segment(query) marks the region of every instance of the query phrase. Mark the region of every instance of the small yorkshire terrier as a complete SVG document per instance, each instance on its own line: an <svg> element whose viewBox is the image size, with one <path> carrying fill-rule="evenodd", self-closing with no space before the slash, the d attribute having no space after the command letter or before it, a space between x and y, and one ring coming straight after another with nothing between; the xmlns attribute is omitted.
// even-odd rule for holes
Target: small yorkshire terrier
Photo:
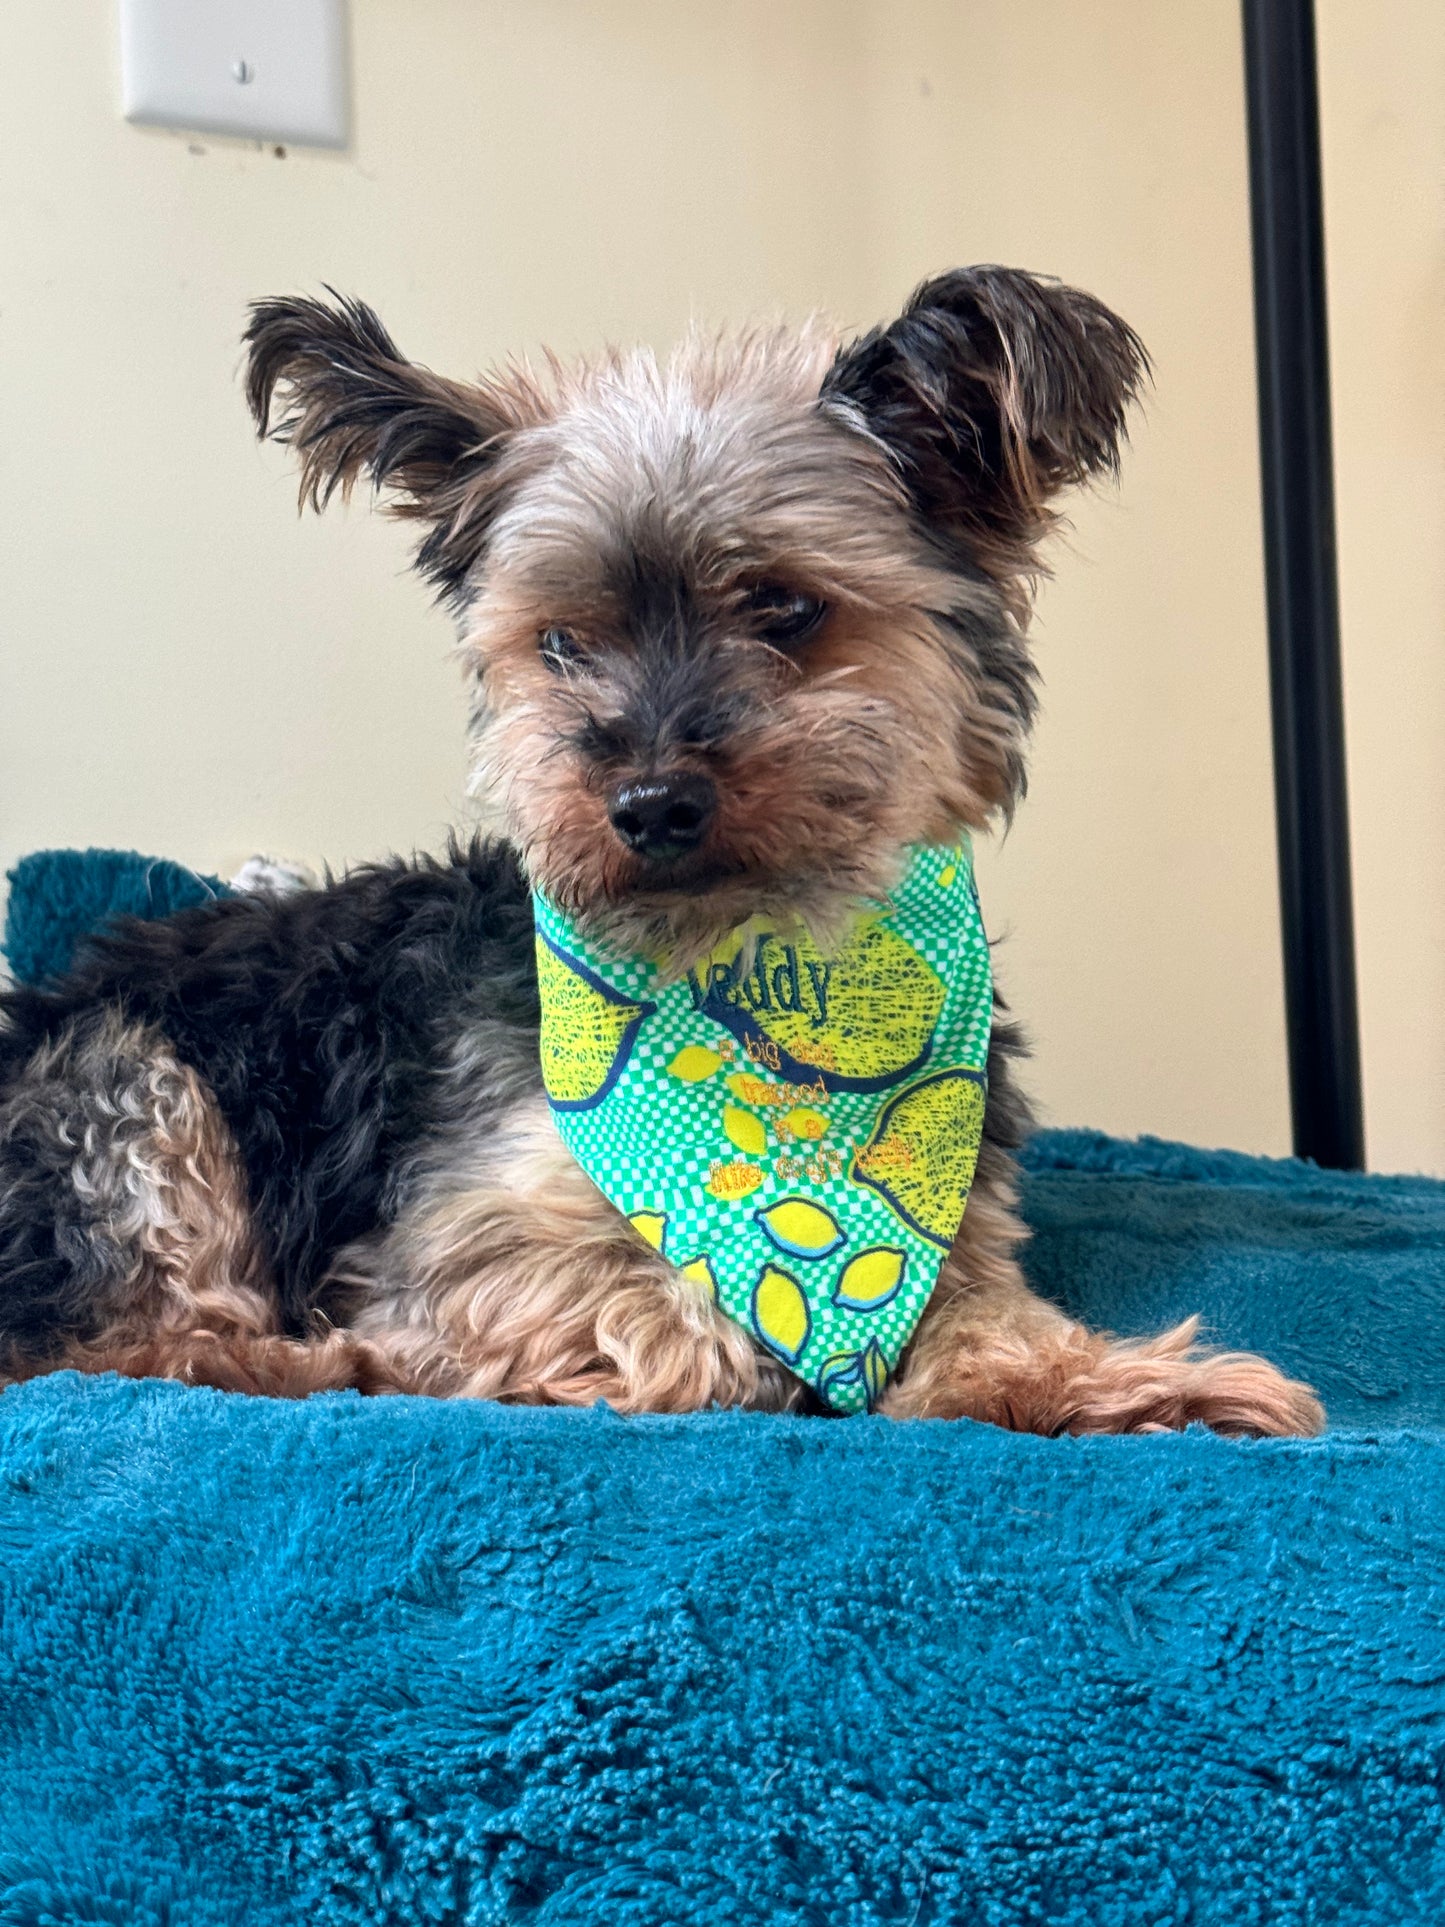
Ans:
<svg viewBox="0 0 1445 1927"><path fill-rule="evenodd" d="M0 1001L0 1381L76 1367L288 1397L339 1387L667 1412L722 1406L971 1418L1044 1434L1209 1427L1230 1434L1310 1434L1323 1422L1314 1394L1259 1358L1198 1348L1194 1320L1154 1340L1120 1341L1082 1329L1024 1283L1013 1155L1030 1126L1014 1077L1020 1034L994 1004L968 839L1009 816L1022 794L1036 686L1025 630L1060 492L1112 473L1149 363L1136 333L1090 295L1026 273L982 265L930 279L892 323L845 342L820 324L691 338L664 362L643 349L452 382L406 361L369 308L342 298L257 303L248 328L248 396L258 427L296 451L303 499L318 509L365 477L423 531L416 563L455 615L471 693L475 773L506 833L432 859L367 866L315 890L237 898L93 939L67 976ZM666 1128L632 1127L654 1097Z"/></svg>

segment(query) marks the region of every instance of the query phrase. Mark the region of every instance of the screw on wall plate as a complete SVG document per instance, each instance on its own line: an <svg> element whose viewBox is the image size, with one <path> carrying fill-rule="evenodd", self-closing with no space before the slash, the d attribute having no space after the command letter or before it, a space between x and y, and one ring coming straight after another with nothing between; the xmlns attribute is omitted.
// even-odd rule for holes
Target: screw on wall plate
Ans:
<svg viewBox="0 0 1445 1927"><path fill-rule="evenodd" d="M243 59L238 59L233 64L231 69L233 77L238 84L248 84L255 78L255 69L249 62Z"/></svg>

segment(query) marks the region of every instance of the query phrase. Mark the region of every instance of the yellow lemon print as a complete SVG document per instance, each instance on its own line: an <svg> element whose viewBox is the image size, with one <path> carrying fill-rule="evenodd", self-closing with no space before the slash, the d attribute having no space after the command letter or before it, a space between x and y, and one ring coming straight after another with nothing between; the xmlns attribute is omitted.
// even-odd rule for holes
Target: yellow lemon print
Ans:
<svg viewBox="0 0 1445 1927"><path fill-rule="evenodd" d="M711 1195L719 1199L737 1199L749 1195L761 1185L765 1174L757 1167L740 1160L724 1165L713 1165L706 1187Z"/></svg>
<svg viewBox="0 0 1445 1927"><path fill-rule="evenodd" d="M781 1120L781 1125L787 1128L794 1138L810 1141L819 1141L828 1131L828 1120L814 1109L799 1106L789 1110Z"/></svg>
<svg viewBox="0 0 1445 1927"><path fill-rule="evenodd" d="M797 1283L789 1274L773 1266L767 1266L761 1273L753 1292L751 1309L754 1329L763 1343L790 1364L796 1363L806 1345L811 1329L811 1317L805 1297Z"/></svg>
<svg viewBox="0 0 1445 1927"><path fill-rule="evenodd" d="M586 1109L603 1101L625 1067L640 1026L655 1010L655 1005L628 1000L582 964L539 936L536 945L537 966L542 995L541 1064L545 1090L554 1107L565 1110Z"/></svg>
<svg viewBox="0 0 1445 1927"><path fill-rule="evenodd" d="M956 879L957 872L956 866L950 863L943 868L938 877L938 886L945 889L951 886Z"/></svg>
<svg viewBox="0 0 1445 1927"><path fill-rule="evenodd" d="M687 1083L702 1082L720 1068L723 1060L717 1053L705 1046L697 1045L687 1045L679 1051L668 1066L670 1074Z"/></svg>
<svg viewBox="0 0 1445 1927"><path fill-rule="evenodd" d="M977 1072L951 1068L919 1081L891 1101L881 1113L871 1139L857 1153L850 1176L876 1190L904 1222L935 1243L948 1249L957 1232L977 1162L985 1105L984 1078Z"/></svg>
<svg viewBox="0 0 1445 1927"><path fill-rule="evenodd" d="M847 1409L855 1403L860 1392L867 1410L872 1410L886 1387L889 1375L887 1361L876 1341L871 1340L861 1351L842 1352L831 1355L820 1369L816 1386L828 1403L838 1409Z"/></svg>
<svg viewBox="0 0 1445 1927"><path fill-rule="evenodd" d="M735 1106L726 1106L723 1111L722 1124L725 1135L738 1150L757 1157L767 1152L767 1135L763 1123L750 1112Z"/></svg>
<svg viewBox="0 0 1445 1927"><path fill-rule="evenodd" d="M708 1292L715 1303L719 1302L719 1295L716 1277L708 1260L700 1256L684 1264L680 1268L682 1275Z"/></svg>
<svg viewBox="0 0 1445 1927"><path fill-rule="evenodd" d="M863 1354L863 1376L869 1409L873 1409L886 1387L889 1374L886 1360L876 1341L870 1341Z"/></svg>
<svg viewBox="0 0 1445 1927"><path fill-rule="evenodd" d="M836 1394L852 1385L860 1385L862 1376L861 1354L854 1352L839 1352L829 1356L818 1371L817 1389L830 1404L835 1403Z"/></svg>
<svg viewBox="0 0 1445 1927"><path fill-rule="evenodd" d="M844 1240L840 1226L827 1210L805 1198L788 1197L752 1214L774 1244L791 1255L819 1260L837 1250Z"/></svg>
<svg viewBox="0 0 1445 1927"><path fill-rule="evenodd" d="M638 1233L651 1247L659 1252L664 1250L667 1221L666 1214L658 1211L642 1210L629 1214L628 1221Z"/></svg>
<svg viewBox="0 0 1445 1927"><path fill-rule="evenodd" d="M902 1284L907 1266L907 1252L897 1247L882 1246L867 1250L850 1260L843 1268L834 1287L833 1303L845 1308L860 1311L869 1311L880 1307L891 1300Z"/></svg>
<svg viewBox="0 0 1445 1927"><path fill-rule="evenodd" d="M875 918L861 922L842 949L830 957L803 932L787 938L766 930L754 939L751 964L744 968L748 952L733 937L693 971L694 989L710 1014L740 1037L754 1060L791 1082L812 1083L819 1078L832 1089L880 1090L898 1082L916 1068L926 1052L944 1004L947 987L928 961L901 936Z"/></svg>

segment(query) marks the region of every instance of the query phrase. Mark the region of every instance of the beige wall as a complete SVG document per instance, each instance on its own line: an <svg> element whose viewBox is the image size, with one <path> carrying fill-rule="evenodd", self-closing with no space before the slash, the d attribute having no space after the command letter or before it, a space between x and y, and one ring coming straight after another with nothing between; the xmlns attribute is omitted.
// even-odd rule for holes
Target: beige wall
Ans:
<svg viewBox="0 0 1445 1927"><path fill-rule="evenodd" d="M1321 0L1319 19L1342 611L1367 1130L1371 1160L1377 1167L1445 1170L1445 9L1415 0Z"/></svg>
<svg viewBox="0 0 1445 1927"><path fill-rule="evenodd" d="M0 135L3 656L0 660L0 857L47 843L123 843L223 869L254 848L344 861L439 840L462 809L461 710L444 622L405 578L402 535L361 512L298 523L283 457L252 444L234 381L245 300L329 281L373 300L409 351L455 373L545 339L566 350L612 335L668 340L689 318L826 305L859 326L883 316L927 270L996 258L1077 278L1134 320L1157 357L1157 390L1116 496L1082 505L1038 627L1048 692L1032 795L1011 838L984 863L989 921L1009 936L1000 971L1039 1044L1033 1083L1051 1118L1282 1152L1287 1132L1270 808L1239 57L1235 0L1143 8L1134 0L751 0L354 0L355 145L339 157L140 132L119 121L111 5L9 0L6 56L13 83ZM1370 1120L1398 1162L1445 1161L1438 1098L1376 1017ZM1422 1001L1439 960L1439 893L1409 928L1429 956L1406 965L1365 947L1373 995ZM1389 760L1392 709L1351 656L1351 698L1363 706L1356 761ZM1349 605L1366 627L1387 564L1372 537L1346 547ZM1373 859L1387 849L1388 776L1372 801L1361 769L1359 814ZM1383 507L1377 517L1407 571L1435 526L1408 541ZM1374 308L1341 317L1341 346L1376 327ZM1439 486L1417 419L1400 427ZM1408 339L1432 353L1418 292ZM1365 27L1333 55L1346 77ZM1432 783L1424 718L1413 753Z"/></svg>

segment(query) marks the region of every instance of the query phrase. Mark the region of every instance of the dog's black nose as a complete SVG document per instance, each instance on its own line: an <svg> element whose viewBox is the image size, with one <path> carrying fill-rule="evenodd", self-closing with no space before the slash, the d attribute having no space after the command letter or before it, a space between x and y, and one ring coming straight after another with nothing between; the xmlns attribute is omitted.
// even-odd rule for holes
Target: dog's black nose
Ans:
<svg viewBox="0 0 1445 1927"><path fill-rule="evenodd" d="M718 803L715 786L707 777L693 773L679 772L625 784L609 801L609 817L618 835L634 852L650 860L664 861L684 855L701 844Z"/></svg>

